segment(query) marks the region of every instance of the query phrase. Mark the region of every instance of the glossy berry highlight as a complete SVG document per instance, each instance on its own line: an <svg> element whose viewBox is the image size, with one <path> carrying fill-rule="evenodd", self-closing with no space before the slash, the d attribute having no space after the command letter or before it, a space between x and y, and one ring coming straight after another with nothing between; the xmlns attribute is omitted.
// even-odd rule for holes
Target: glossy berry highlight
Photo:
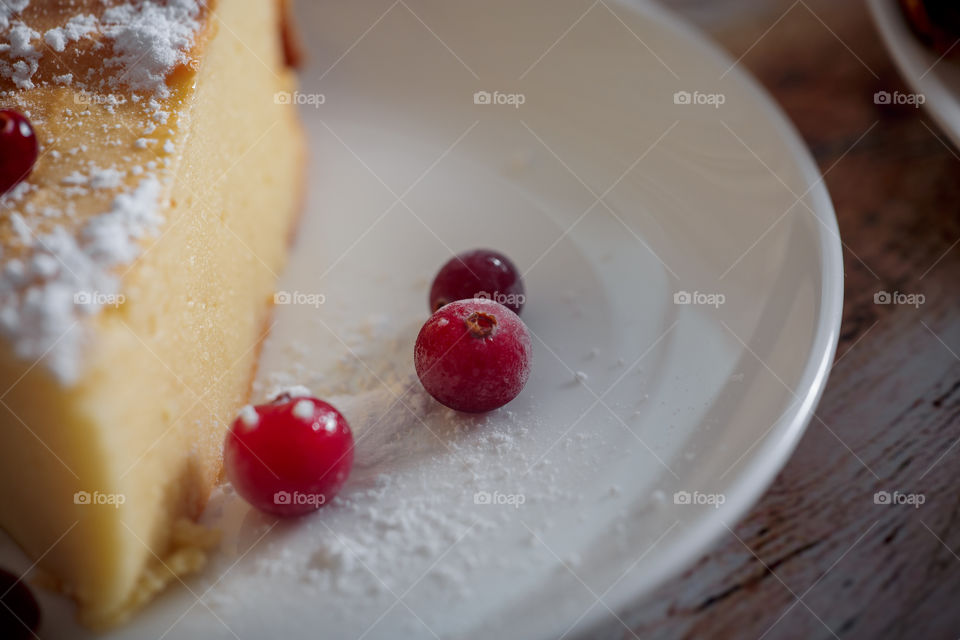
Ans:
<svg viewBox="0 0 960 640"><path fill-rule="evenodd" d="M29 176L36 162L38 154L38 147L34 130L28 119L22 114L13 110L0 110L0 195L5 194Z"/></svg>
<svg viewBox="0 0 960 640"><path fill-rule="evenodd" d="M279 516L295 516L314 511L330 501L342 488L352 468L354 444L351 430L346 420L332 405L313 397L295 397L285 394L267 404L244 408L233 424L225 440L224 461L227 475L237 492L253 506L262 511Z"/></svg>

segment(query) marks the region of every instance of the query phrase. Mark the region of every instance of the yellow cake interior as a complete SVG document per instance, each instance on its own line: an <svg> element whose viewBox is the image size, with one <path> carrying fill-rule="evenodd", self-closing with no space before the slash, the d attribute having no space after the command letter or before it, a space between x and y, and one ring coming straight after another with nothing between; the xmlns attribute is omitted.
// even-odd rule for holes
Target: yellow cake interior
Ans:
<svg viewBox="0 0 960 640"><path fill-rule="evenodd" d="M300 203L304 150L295 110L274 94L294 90L294 74L284 65L277 0L219 0L202 9L187 61L168 74L166 96L149 95L117 104L96 96L105 94L51 81L73 67L93 70L104 54L93 44L70 57L44 54L29 89L3 79L4 106L29 113L41 144L41 156L25 188L0 200L1 261L32 265L36 253L49 253L42 243L23 238L65 231L81 238L91 217L116 207L117 196L137 194L148 178L158 185L157 228L138 240L139 256L111 269L120 284L106 305L92 313L81 307L61 341L37 357L15 339L0 339L0 525L78 605L82 621L96 628L118 624L177 576L199 568L216 535L194 524L219 476L224 432L246 399L262 340L269 327L272 293ZM76 2L46 2L46 13L28 6L18 18L40 34L78 13ZM113 182L103 167L117 167L119 184L82 191L69 176L89 170L94 161L100 181ZM31 286L44 293L42 260L19 291L7 292L2 304L15 305ZM144 102L153 99L167 122L144 117ZM91 14L104 10L100 0L85 3ZM123 100L137 91L113 89ZM66 343L75 350L65 355L59 351Z"/></svg>

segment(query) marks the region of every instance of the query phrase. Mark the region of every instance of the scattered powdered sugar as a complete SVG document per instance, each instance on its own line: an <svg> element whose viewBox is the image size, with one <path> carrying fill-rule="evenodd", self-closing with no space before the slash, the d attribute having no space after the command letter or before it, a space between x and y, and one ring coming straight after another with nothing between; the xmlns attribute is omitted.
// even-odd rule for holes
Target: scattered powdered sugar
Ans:
<svg viewBox="0 0 960 640"><path fill-rule="evenodd" d="M5 0L0 3L0 29L5 29L9 27L11 17L20 13L30 4L30 0Z"/></svg>
<svg viewBox="0 0 960 640"><path fill-rule="evenodd" d="M520 539L500 540L521 521L538 522L536 513L562 505L568 508L584 498L560 480L574 470L594 463L587 455L571 454L581 462L569 468L555 465L542 455L547 429L535 404L521 403L522 409L504 408L484 415L461 414L439 404L422 389L414 370L411 351L422 317L402 322L396 317L373 316L343 323L341 353L332 353L323 346L293 342L281 345L283 329L270 336L266 350L284 353L281 367L261 373L254 388L257 399L268 400L298 379L308 384L314 395L336 406L350 423L356 442L354 468L345 489L318 513L299 519L277 536L271 535L272 520L250 509L227 485L208 510L209 523L225 530L224 553L216 561L228 566L246 559L204 597L211 606L229 616L254 604L247 599L272 578L324 601L327 610L362 628L372 620L415 582L438 599L433 608L438 614L446 607L469 606L478 574L491 570L521 580L533 570L553 570L558 560L540 548L505 561L500 544L540 544L521 526ZM586 450L596 439L583 432L563 445Z"/></svg>
<svg viewBox="0 0 960 640"><path fill-rule="evenodd" d="M32 232L23 215L18 212L12 212L9 217L12 229L15 235L24 246L33 246L34 242L34 237Z"/></svg>
<svg viewBox="0 0 960 640"><path fill-rule="evenodd" d="M81 14L71 17L65 26L51 29L44 34L44 40L55 52L64 52L68 43L77 41L96 32L99 27L99 22L95 16L87 14Z"/></svg>
<svg viewBox="0 0 960 640"><path fill-rule="evenodd" d="M155 178L149 177L142 180L138 188L131 193L122 193L115 198L111 211L94 217L85 225L81 232L87 254L102 266L109 267L132 262L140 252L139 241L155 231L164 220L157 210L160 193L160 182Z"/></svg>
<svg viewBox="0 0 960 640"><path fill-rule="evenodd" d="M40 52L33 46L32 41L39 38L40 34L22 23L18 23L9 28L7 35L6 42L0 44L0 52L8 54L13 62L0 64L0 71L10 78L19 89L29 89L35 87L32 78L39 68Z"/></svg>
<svg viewBox="0 0 960 640"><path fill-rule="evenodd" d="M292 412L294 416L302 420L309 420L313 417L314 409L313 403L308 400L299 400L294 406Z"/></svg>
<svg viewBox="0 0 960 640"><path fill-rule="evenodd" d="M17 212L10 214L15 231L27 245L33 247L32 258L27 263L14 258L7 262L0 278L0 334L11 343L17 356L29 361L42 358L56 378L63 384L71 384L81 372L86 334L77 320L98 311L119 291L119 281L112 271L113 266L133 260L139 253L139 240L155 232L162 219L158 212L160 201L160 183L155 177L145 177L134 191L117 195L108 211L93 217L85 224L78 237L59 225L47 233L35 234Z"/></svg>
<svg viewBox="0 0 960 640"><path fill-rule="evenodd" d="M93 165L88 173L84 173L78 170L73 171L72 173L62 179L63 184L79 186L88 186L93 189L113 189L121 186L124 176L123 172L113 168L99 168Z"/></svg>
<svg viewBox="0 0 960 640"><path fill-rule="evenodd" d="M163 97L169 94L165 81L167 74L177 65L187 62L187 51L193 42L194 35L200 26L197 19L201 6L194 0L169 0L165 3L145 2L115 6L105 11L101 19L101 27L105 36L113 40L113 46L116 56L105 61L106 67L116 67L123 70L123 75L114 80L115 84L126 82L135 90L149 91Z"/></svg>
<svg viewBox="0 0 960 640"><path fill-rule="evenodd" d="M80 89L95 91L107 88L143 91L161 98L170 95L165 79L175 67L189 62L188 55L200 26L201 3L197 0L148 0L110 4L99 16L81 13L71 16L63 25L51 28L41 33L17 18L29 5L28 0L8 0L0 4L0 30L6 33L0 45L0 74L12 80L18 89L29 89L35 86L34 77L40 68L43 46L49 47L61 60L70 45L88 38L94 40L94 47L107 45L112 53L104 59L101 68L110 72L97 83L91 80ZM60 74L53 78L54 84L70 84L77 80L72 74Z"/></svg>
<svg viewBox="0 0 960 640"><path fill-rule="evenodd" d="M30 117L30 90L40 86L69 86L75 93L72 106L55 115L76 141L74 148L54 148L57 142L50 136L40 144L47 163L68 162L68 169L62 173L53 207L29 178L0 198L15 250L0 267L0 335L9 342L15 354L29 363L41 359L59 382L70 385L80 375L89 331L81 321L123 298L116 268L132 262L140 255L142 239L154 234L162 223L161 163L148 161L126 170L115 166L102 167L89 160L91 150L106 146L145 147L156 140L133 143L122 135L122 120L91 123L93 105L100 105L107 114L116 114L118 105L130 103L143 112L137 135L152 135L160 125L168 128L165 149L168 154L176 148L169 139L177 122L164 98L171 95L165 79L175 67L188 63L204 10L199 0L109 0L70 12L70 3L45 3L33 7L28 0L0 1L0 76L10 81L3 97ZM91 213L87 205L79 207L77 198L94 196L99 190L108 192ZM89 68L68 64L87 54L103 58ZM55 18L39 26L38 13ZM43 131L44 114L33 125Z"/></svg>
<svg viewBox="0 0 960 640"><path fill-rule="evenodd" d="M267 539L256 551L249 576L254 583L269 575L311 591L345 611L357 606L357 598L389 598L391 591L399 593L417 576L424 575L424 582L441 587L451 598L464 599L472 594L469 576L473 569L496 562L497 549L484 543L484 538L518 516L516 506L484 502L483 496L523 494L524 504L541 506L555 500L572 500L570 493L551 489L548 472L532 482L522 482L520 476L537 458L530 452L531 430L537 423L536 417L501 411L494 416L472 419L439 406L421 390L408 395L402 407L387 389L340 397L330 399L350 420L357 442L355 466L348 487L317 515L298 520L299 542ZM227 609L240 605L236 599L249 590L230 581L207 596L212 605ZM240 498L228 495L233 510ZM235 561L228 547L226 561ZM520 573L526 568L521 564L513 568ZM236 548L237 556L246 549Z"/></svg>
<svg viewBox="0 0 960 640"><path fill-rule="evenodd" d="M259 423L259 416L258 414L252 405L246 405L239 411L239 418L242 424L248 429L254 429Z"/></svg>

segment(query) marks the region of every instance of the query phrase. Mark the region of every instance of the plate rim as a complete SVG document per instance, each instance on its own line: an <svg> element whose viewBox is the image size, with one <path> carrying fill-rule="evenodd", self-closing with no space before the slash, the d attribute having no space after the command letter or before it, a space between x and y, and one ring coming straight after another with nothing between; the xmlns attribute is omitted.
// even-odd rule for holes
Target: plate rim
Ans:
<svg viewBox="0 0 960 640"><path fill-rule="evenodd" d="M913 90L927 98L923 106L937 124L947 135L956 148L960 150L960 88L952 88L944 82L939 73L923 59L932 54L916 37L909 28L895 0L867 0L867 4L875 26L888 53L893 60L902 77Z"/></svg>
<svg viewBox="0 0 960 640"><path fill-rule="evenodd" d="M838 344L843 310L844 278L842 248L836 214L822 174L805 142L782 108L748 71L734 63L732 56L700 30L666 7L648 0L617 0L617 4L676 33L686 45L697 49L702 54L731 64L731 71L744 87L744 91L764 113L779 132L796 167L810 189L807 195L818 220L821 278L820 306L811 349L795 392L799 401L776 422L763 441L743 463L743 467L727 492L725 504L709 513L699 524L683 534L672 546L678 555L669 558L666 554L645 568L642 579L637 579L635 568L623 576L604 598L604 603L613 611L621 612L640 601L688 568L708 551L727 530L741 520L756 503L786 464L814 416L816 407L824 392ZM566 631L572 636L587 633L608 620L609 614L604 608L595 606Z"/></svg>

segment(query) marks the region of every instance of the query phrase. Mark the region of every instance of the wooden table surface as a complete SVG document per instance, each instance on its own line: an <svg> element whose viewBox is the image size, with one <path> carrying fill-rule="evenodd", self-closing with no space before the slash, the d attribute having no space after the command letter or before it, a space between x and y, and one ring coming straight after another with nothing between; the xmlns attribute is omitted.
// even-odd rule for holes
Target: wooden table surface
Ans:
<svg viewBox="0 0 960 640"><path fill-rule="evenodd" d="M657 638L960 638L960 499L955 478L960 459L960 223L960 157L924 110L876 105L872 97L879 89L909 91L882 45L863 2L848 0L663 0L667 4L701 25L763 83L796 124L826 176L845 246L845 305L838 353L825 395L797 451L755 508L690 569L645 600L621 612L591 636ZM921 307L874 304L874 294L881 290L926 296ZM874 504L877 490L922 495L921 506Z"/></svg>

